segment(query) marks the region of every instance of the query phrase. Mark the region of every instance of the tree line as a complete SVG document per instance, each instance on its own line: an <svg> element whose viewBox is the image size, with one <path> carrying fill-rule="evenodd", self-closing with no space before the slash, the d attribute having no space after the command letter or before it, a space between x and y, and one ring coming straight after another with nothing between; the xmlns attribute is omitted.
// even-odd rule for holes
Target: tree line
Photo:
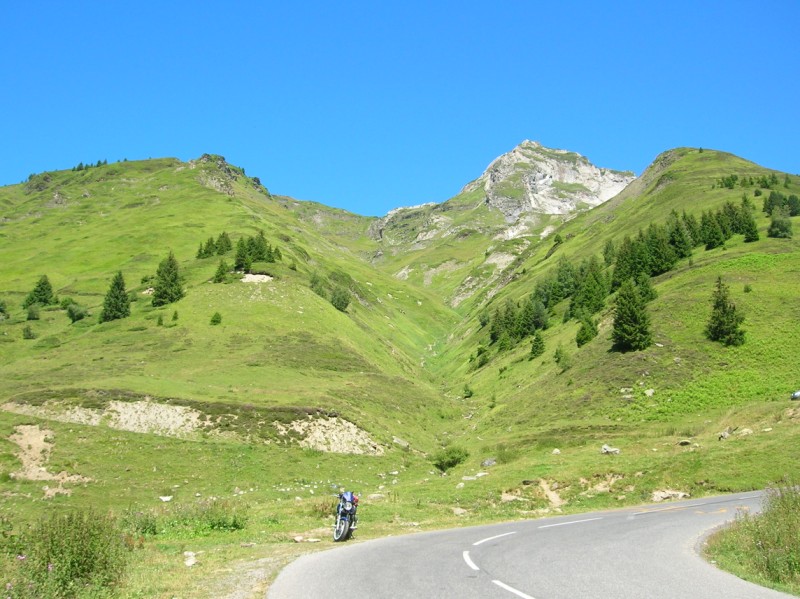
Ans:
<svg viewBox="0 0 800 599"><path fill-rule="evenodd" d="M744 195L739 205L729 201L715 211L702 211L699 221L694 215L673 210L664 224L652 223L635 236L626 236L618 244L611 239L605 244L602 263L595 255L575 264L565 257L560 258L555 267L538 282L527 297L516 303L509 299L492 311L485 311L478 316L481 327L488 327L489 343L499 352L507 351L526 339L531 337L531 358L541 355L544 350L541 332L547 329L556 305L569 299L562 321L576 320L581 324L575 338L578 348L591 340L599 333L594 316L605 307L607 297L616 291L614 326L612 333L614 348L623 351L644 349L652 343L646 305L657 296L650 278L671 271L681 259L690 258L695 249L702 246L707 250L722 246L734 235L741 234L748 243L759 239L751 201ZM471 359L479 367L489 361L488 347L480 346Z"/></svg>

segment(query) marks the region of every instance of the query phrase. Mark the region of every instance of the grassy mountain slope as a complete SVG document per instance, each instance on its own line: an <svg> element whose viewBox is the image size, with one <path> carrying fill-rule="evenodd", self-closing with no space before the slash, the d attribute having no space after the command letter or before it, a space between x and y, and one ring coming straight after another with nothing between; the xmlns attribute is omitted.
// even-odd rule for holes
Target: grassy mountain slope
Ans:
<svg viewBox="0 0 800 599"><path fill-rule="evenodd" d="M317 234L239 170L214 157L186 164L171 159L114 164L83 171L40 174L24 185L3 189L5 259L0 276L13 318L4 328L2 392L5 397L42 390L84 388L119 389L157 396L226 403L313 408L349 413L350 418L373 430L385 440L391 441L386 416L389 407L410 415L438 403L420 369L425 347L436 342L451 317L434 298L375 272L343 248ZM199 244L225 230L235 240L260 230L282 251L283 259L269 268L275 279L270 285L209 284L220 258L193 259ZM20 304L41 273L47 274L61 298L71 297L89 308L93 317L72 324L58 307L43 309L41 321L25 322ZM140 283L171 250L180 258L187 295L178 303L156 310L143 292L151 283ZM98 325L96 319L113 272L121 270L136 298L131 318ZM309 289L308 280L312 272L348 285L355 298L345 316ZM22 327L31 326L38 339L22 340ZM224 316L220 327L209 326L211 315L218 311ZM407 310L427 315L410 319ZM418 438L413 427L404 437ZM167 326L155 326L159 316ZM224 258L232 265L231 251Z"/></svg>
<svg viewBox="0 0 800 599"><path fill-rule="evenodd" d="M720 178L770 176L770 170L722 152L681 148L661 154L642 176L611 201L562 223L551 235L496 238L504 220L467 192L441 205L398 212L391 228L376 236L379 220L271 194L256 181L214 155L187 163L163 159L36 175L24 184L0 189L0 297L9 306L10 318L0 321L0 401L32 407L28 414L0 412L0 516L18 524L44 511L94 505L162 511L165 519L202 498L221 497L252 514L243 531L194 534L167 527L138 553L123 596L229 596L216 585L233 563L288 554L295 534L328 537L329 493L342 484L363 493L364 536L649 501L654 489L675 489L692 494L751 489L799 472L789 449L800 442L800 410L788 403L788 393L800 386L795 365L800 338L795 282L800 256L797 240L766 238L768 222L753 186L720 187ZM753 202L761 240L747 244L737 235L719 249L701 249L652 282L659 296L649 306L655 344L642 352L611 352L612 295L598 315L600 335L578 349L575 320L562 322L567 300L553 307L543 356L529 360L529 340L500 353L478 318L501 305L523 301L563 256L575 263L602 254L604 246L684 210L695 215L739 200L744 192ZM134 432L98 426L56 420L70 409L101 409L120 401L135 405L146 396L156 403L200 411L211 425L181 438ZM235 240L262 230L284 259L266 267L275 278L267 284L209 283L220 258L194 258L199 244L225 230ZM330 453L289 444L276 426L336 413L346 417L386 451L381 457ZM90 478L42 502L42 481L18 476L21 448L11 439L21 424L46 427L54 443L47 468ZM746 344L729 349L703 336L716 276L722 276L745 319ZM47 274L58 294L88 306L91 317L72 324L59 306L42 309L40 321L26 321L22 302L41 274ZM151 306L145 279L172 249L185 277L186 298L160 309ZM103 297L117 269L136 298L129 319L97 324ZM350 289L351 303L343 314L309 288L315 273L329 293L338 284ZM432 465L432 455L443 446L462 447L470 456L442 477ZM206 553L203 572L189 575L180 560L188 539ZM779 175L779 192L800 194L800 177ZM479 368L474 358L480 346L488 348L489 362ZM600 455L603 442L622 448L619 456ZM568 356L569 368L553 359L559 345ZM158 496L174 496L174 504L161 507ZM208 322L215 311L223 315L220 326ZM22 339L28 325L37 338Z"/></svg>

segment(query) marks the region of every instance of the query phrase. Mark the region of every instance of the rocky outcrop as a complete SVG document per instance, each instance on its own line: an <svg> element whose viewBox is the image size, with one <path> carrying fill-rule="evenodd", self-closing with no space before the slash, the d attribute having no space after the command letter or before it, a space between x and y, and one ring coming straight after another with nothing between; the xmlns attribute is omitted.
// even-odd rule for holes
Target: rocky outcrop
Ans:
<svg viewBox="0 0 800 599"><path fill-rule="evenodd" d="M502 212L508 223L513 223L528 214L563 215L597 206L615 196L635 179L635 174L596 167L588 159L574 152L547 148L536 142L526 140L510 152L499 157L492 162L482 176L465 186L461 193L467 193L483 189L486 203Z"/></svg>

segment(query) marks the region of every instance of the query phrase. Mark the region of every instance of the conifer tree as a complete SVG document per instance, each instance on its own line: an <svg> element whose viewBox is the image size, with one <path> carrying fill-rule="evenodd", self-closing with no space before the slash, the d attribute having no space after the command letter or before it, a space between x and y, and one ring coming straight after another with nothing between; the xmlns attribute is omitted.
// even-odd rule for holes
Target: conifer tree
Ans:
<svg viewBox="0 0 800 599"><path fill-rule="evenodd" d="M740 232L744 234L744 241L747 243L757 241L759 240L759 235L757 226L751 210L744 205L744 202L740 209L740 215L739 217L742 231Z"/></svg>
<svg viewBox="0 0 800 599"><path fill-rule="evenodd" d="M210 257L214 255L217 250L215 241L213 237L209 237L205 244L203 248L203 257Z"/></svg>
<svg viewBox="0 0 800 599"><path fill-rule="evenodd" d="M130 316L130 299L126 291L124 279L121 271L118 271L112 280L110 287L104 299L103 308L100 317L100 323L105 322Z"/></svg>
<svg viewBox="0 0 800 599"><path fill-rule="evenodd" d="M677 214L677 212L673 211L668 225L669 233L669 243L673 248L678 259L690 257L692 253L693 242L691 236L685 223Z"/></svg>
<svg viewBox="0 0 800 599"><path fill-rule="evenodd" d="M723 245L725 241L724 235L714 214L709 212L704 211L701 216L700 234L705 245L706 251Z"/></svg>
<svg viewBox="0 0 800 599"><path fill-rule="evenodd" d="M249 250L248 243L244 238L240 238L237 243L236 253L234 261L234 270L248 272L252 265L252 259Z"/></svg>
<svg viewBox="0 0 800 599"><path fill-rule="evenodd" d="M184 295L181 278L179 271L179 266L174 254L170 251L169 256L160 263L156 275L152 300L152 305L156 307L179 301Z"/></svg>
<svg viewBox="0 0 800 599"><path fill-rule="evenodd" d="M713 306L711 315L705 330L706 337L713 341L721 341L725 346L736 345L742 345L744 341L744 331L739 328L744 319L742 315L736 313L736 308L729 298L729 287L723 283L721 277L718 277L715 290L712 296L712 302Z"/></svg>
<svg viewBox="0 0 800 599"><path fill-rule="evenodd" d="M580 319L581 325L576 335L576 341L578 348L590 341L597 336L598 332L597 323L590 317L584 313Z"/></svg>
<svg viewBox="0 0 800 599"><path fill-rule="evenodd" d="M637 350L643 350L652 344L652 336L650 330L650 320L645 303L642 299L632 280L628 279L622 285L619 290L616 302L612 336L615 348L620 351Z"/></svg>
<svg viewBox="0 0 800 599"><path fill-rule="evenodd" d="M225 281L226 276L230 269L224 259L221 259L219 263L218 267L213 278L213 283L221 283Z"/></svg>
<svg viewBox="0 0 800 599"><path fill-rule="evenodd" d="M641 298L646 303L656 299L658 295L651 282L651 278L644 273L640 273L637 277L635 282Z"/></svg>
<svg viewBox="0 0 800 599"><path fill-rule="evenodd" d="M614 262L616 255L616 248L613 239L608 239L604 247L603 253L604 261L606 266L611 266Z"/></svg>
<svg viewBox="0 0 800 599"><path fill-rule="evenodd" d="M531 349L529 359L533 359L542 355L545 351L545 345L541 333L537 331L532 340Z"/></svg>
<svg viewBox="0 0 800 599"><path fill-rule="evenodd" d="M222 232L219 236L216 242L217 254L222 255L227 252L231 250L233 246L229 236L226 232Z"/></svg>
<svg viewBox="0 0 800 599"><path fill-rule="evenodd" d="M27 308L34 304L39 304L45 306L57 303L57 301L47 275L42 275L33 289L26 297L23 303L23 308Z"/></svg>

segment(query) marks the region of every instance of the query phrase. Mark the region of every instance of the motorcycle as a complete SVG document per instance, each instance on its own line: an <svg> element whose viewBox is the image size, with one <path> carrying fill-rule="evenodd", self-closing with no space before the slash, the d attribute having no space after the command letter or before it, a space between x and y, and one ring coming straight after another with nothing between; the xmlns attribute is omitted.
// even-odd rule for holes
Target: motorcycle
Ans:
<svg viewBox="0 0 800 599"><path fill-rule="evenodd" d="M345 541L352 535L352 531L357 528L357 517L356 513L359 501L357 495L350 491L344 491L338 495L339 501L336 510L336 518L334 526L333 538L335 542Z"/></svg>

